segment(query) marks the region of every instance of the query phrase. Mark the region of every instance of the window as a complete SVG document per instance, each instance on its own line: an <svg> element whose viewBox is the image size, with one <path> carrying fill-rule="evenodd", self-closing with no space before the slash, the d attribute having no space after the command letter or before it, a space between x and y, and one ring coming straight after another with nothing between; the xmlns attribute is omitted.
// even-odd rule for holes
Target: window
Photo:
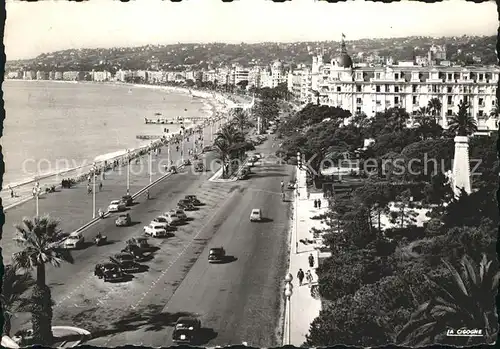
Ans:
<svg viewBox="0 0 500 349"><path fill-rule="evenodd" d="M380 92L380 86L377 85L376 88L376 92Z"/></svg>
<svg viewBox="0 0 500 349"><path fill-rule="evenodd" d="M479 110L478 112L478 116L481 117L483 116L484 112L483 110Z"/></svg>
<svg viewBox="0 0 500 349"><path fill-rule="evenodd" d="M337 92L341 92L341 87L337 87Z"/></svg>
<svg viewBox="0 0 500 349"><path fill-rule="evenodd" d="M433 93L437 93L437 86L433 85L432 87L432 91Z"/></svg>
<svg viewBox="0 0 500 349"><path fill-rule="evenodd" d="M412 97L412 102L413 104L417 104L417 97L415 96Z"/></svg>
<svg viewBox="0 0 500 349"><path fill-rule="evenodd" d="M495 100L492 100L492 106L495 106Z"/></svg>
<svg viewBox="0 0 500 349"><path fill-rule="evenodd" d="M380 79L381 74L379 73L375 73L375 77L376 79Z"/></svg>
<svg viewBox="0 0 500 349"><path fill-rule="evenodd" d="M387 84L385 87L385 92L390 92L390 88Z"/></svg>
<svg viewBox="0 0 500 349"><path fill-rule="evenodd" d="M356 101L357 104L361 104L362 103L362 99L361 98L357 98Z"/></svg>
<svg viewBox="0 0 500 349"><path fill-rule="evenodd" d="M468 97L466 96L464 96L464 103L468 103Z"/></svg>
<svg viewBox="0 0 500 349"><path fill-rule="evenodd" d="M452 96L448 96L447 99L447 103L448 105L452 104Z"/></svg>
<svg viewBox="0 0 500 349"><path fill-rule="evenodd" d="M377 100L376 103L376 105L381 105L381 101Z"/></svg>
<svg viewBox="0 0 500 349"><path fill-rule="evenodd" d="M357 113L361 113L361 107L357 107L356 110Z"/></svg>
<svg viewBox="0 0 500 349"><path fill-rule="evenodd" d="M447 93L452 93L452 87L448 86L447 89Z"/></svg>
<svg viewBox="0 0 500 349"><path fill-rule="evenodd" d="M453 80L453 74L452 73L448 73L447 76L448 80Z"/></svg>
<svg viewBox="0 0 500 349"><path fill-rule="evenodd" d="M452 116L452 111L453 110L449 109L447 111L447 116Z"/></svg>
<svg viewBox="0 0 500 349"><path fill-rule="evenodd" d="M394 102L395 104L399 104L399 97L395 97Z"/></svg>
<svg viewBox="0 0 500 349"><path fill-rule="evenodd" d="M395 86L395 92L398 93L399 91L399 86Z"/></svg>
<svg viewBox="0 0 500 349"><path fill-rule="evenodd" d="M478 76L478 78L481 82L483 80L483 76L484 76L481 72Z"/></svg>
<svg viewBox="0 0 500 349"><path fill-rule="evenodd" d="M362 92L362 90L361 85L357 85L356 88L357 92Z"/></svg>
<svg viewBox="0 0 500 349"><path fill-rule="evenodd" d="M479 104L480 106L484 106L484 99L483 98L479 98Z"/></svg>
<svg viewBox="0 0 500 349"><path fill-rule="evenodd" d="M417 85L412 85L412 91L413 93L417 92Z"/></svg>
<svg viewBox="0 0 500 349"><path fill-rule="evenodd" d="M395 79L398 80L399 78L399 73L395 73Z"/></svg>
<svg viewBox="0 0 500 349"><path fill-rule="evenodd" d="M417 115L417 111L412 111L412 115L415 115L413 116Z"/></svg>

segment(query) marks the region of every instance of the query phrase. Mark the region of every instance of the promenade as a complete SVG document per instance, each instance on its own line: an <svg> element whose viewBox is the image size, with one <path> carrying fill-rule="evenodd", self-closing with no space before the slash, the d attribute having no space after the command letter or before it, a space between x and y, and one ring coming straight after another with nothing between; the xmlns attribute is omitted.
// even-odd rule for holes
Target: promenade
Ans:
<svg viewBox="0 0 500 349"><path fill-rule="evenodd" d="M283 345L290 344L299 347L305 342L312 321L318 316L321 309L321 301L318 296L313 297L311 293L311 286L317 285L316 269L320 259L327 256L319 253L317 248L322 244L320 236L315 238L310 229L315 228L320 230L326 227L321 221L311 218L325 212L328 208L328 203L321 193L313 193L309 195L306 183L306 171L296 168L297 186L293 201L293 220L291 224L289 266L288 272L292 274L293 293L290 299L290 307L286 307L284 323L283 340ZM314 278L310 284L304 279L301 287L297 275L300 268L305 273L309 270ZM315 208L313 202L317 199L321 200L321 208ZM312 253L314 260L313 268L309 264L309 257Z"/></svg>
<svg viewBox="0 0 500 349"><path fill-rule="evenodd" d="M93 219L93 195L87 192L88 180L68 188L58 188L57 192L41 195L38 200L39 211L40 215L48 214L55 218L60 219L60 228L65 232L73 232ZM100 207L104 212L111 201L120 199L127 191L127 164L105 172L104 179L101 175L96 182L95 202L96 200L96 212ZM5 213L5 221L1 243L4 264L9 264L13 253L18 251L17 243L13 239L15 235L14 224L21 222L23 217L32 217L36 215L36 200L28 195L28 200L9 209ZM131 195L139 191L150 183L149 164L149 155L146 154L136 160L131 161L129 175L129 189ZM171 144L169 157L168 146L161 147L159 152L154 153L151 157L152 161L151 181L153 182L166 174L165 166L171 160L179 166L181 162L181 152L176 150L176 146ZM186 137L190 140L184 142L184 159L188 158L187 154L190 149L194 149L194 140L200 135L196 133L194 135ZM204 127L205 146L209 142L211 137L210 126ZM220 126L220 122L216 122L213 131ZM9 205L8 199L2 203L5 206ZM39 185L43 188L45 182L41 181ZM102 189L99 191L99 183L102 183Z"/></svg>

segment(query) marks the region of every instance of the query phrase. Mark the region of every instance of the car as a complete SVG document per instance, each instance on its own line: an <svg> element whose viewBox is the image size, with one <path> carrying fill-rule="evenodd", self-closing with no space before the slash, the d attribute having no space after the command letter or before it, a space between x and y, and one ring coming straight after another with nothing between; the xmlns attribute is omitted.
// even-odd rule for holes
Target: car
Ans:
<svg viewBox="0 0 500 349"><path fill-rule="evenodd" d="M118 264L110 262L103 262L105 263L100 263L95 266L94 275L100 279L104 279L104 282L115 281L122 281L126 279L126 275L121 269Z"/></svg>
<svg viewBox="0 0 500 349"><path fill-rule="evenodd" d="M192 202L188 200L180 200L177 205L179 209L182 209L186 211L192 211L196 210L196 208Z"/></svg>
<svg viewBox="0 0 500 349"><path fill-rule="evenodd" d="M211 248L209 251L208 259L209 263L214 263L223 262L226 256L226 253L223 247L219 247L215 248Z"/></svg>
<svg viewBox="0 0 500 349"><path fill-rule="evenodd" d="M134 258L134 260L138 262L142 262L148 260L149 256L144 255L144 250L142 249L137 245L129 244L120 252L131 254Z"/></svg>
<svg viewBox="0 0 500 349"><path fill-rule="evenodd" d="M136 246L140 248L141 250L146 251L150 251L154 249L154 247L153 246L149 244L148 238L144 237L134 237L126 241L126 245L129 246Z"/></svg>
<svg viewBox="0 0 500 349"><path fill-rule="evenodd" d="M118 266L119 266L122 271L131 273L136 272L140 270L140 266L137 262L136 264L134 257L129 253L122 253L124 252L116 254L112 257L110 257L110 261Z"/></svg>
<svg viewBox="0 0 500 349"><path fill-rule="evenodd" d="M183 162L184 165L187 166L191 165L191 161L189 159L185 159Z"/></svg>
<svg viewBox="0 0 500 349"><path fill-rule="evenodd" d="M261 221L262 219L262 213L260 209L252 209L250 216L250 221L252 222L257 221Z"/></svg>
<svg viewBox="0 0 500 349"><path fill-rule="evenodd" d="M82 234L78 232L74 232L70 234L64 239L59 243L59 247L63 249L76 249L82 247L85 241L85 240Z"/></svg>
<svg viewBox="0 0 500 349"><path fill-rule="evenodd" d="M144 233L149 236L156 237L165 237L167 236L167 232L164 225L161 225L152 223L149 225L144 227Z"/></svg>
<svg viewBox="0 0 500 349"><path fill-rule="evenodd" d="M171 210L169 211L164 213L161 217L165 219L166 219L170 226L174 226L179 224L180 222L181 224L179 217L177 217L176 210Z"/></svg>
<svg viewBox="0 0 500 349"><path fill-rule="evenodd" d="M127 226L131 225L131 218L129 214L127 213L123 214L120 214L115 221L115 224L117 227L122 226Z"/></svg>
<svg viewBox="0 0 500 349"><path fill-rule="evenodd" d="M108 211L111 212L121 212L126 210L126 205L122 202L119 200L113 200L108 207Z"/></svg>
<svg viewBox="0 0 500 349"><path fill-rule="evenodd" d="M174 329L172 336L173 343L187 343L187 344L195 342L198 338L199 333L201 329L201 321L193 317L180 317L175 324Z"/></svg>
<svg viewBox="0 0 500 349"><path fill-rule="evenodd" d="M177 209L176 211L175 209L175 213L178 218L181 222L183 222L187 221L188 218L185 212L181 209Z"/></svg>
<svg viewBox="0 0 500 349"><path fill-rule="evenodd" d="M166 217L161 216L154 218L151 222L151 224L160 225L161 225L166 231L169 225L169 222Z"/></svg>
<svg viewBox="0 0 500 349"><path fill-rule="evenodd" d="M133 205L133 199L131 195L124 195L121 200L126 206L130 206Z"/></svg>
<svg viewBox="0 0 500 349"><path fill-rule="evenodd" d="M249 176L247 172L242 171L237 177L238 180L245 180L249 178Z"/></svg>
<svg viewBox="0 0 500 349"><path fill-rule="evenodd" d="M197 195L186 195L184 199L190 201L194 206L198 206L202 205L201 201L195 196Z"/></svg>
<svg viewBox="0 0 500 349"><path fill-rule="evenodd" d="M194 169L195 172L203 172L205 168L204 167L203 163L199 162L195 164Z"/></svg>

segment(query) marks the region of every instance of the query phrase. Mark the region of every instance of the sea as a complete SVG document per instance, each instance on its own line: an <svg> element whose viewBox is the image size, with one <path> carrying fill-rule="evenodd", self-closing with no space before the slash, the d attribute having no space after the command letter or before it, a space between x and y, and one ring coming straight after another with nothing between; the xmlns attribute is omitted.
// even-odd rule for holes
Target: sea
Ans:
<svg viewBox="0 0 500 349"><path fill-rule="evenodd" d="M149 88L125 84L6 80L3 84L5 115L1 143L5 166L2 188L12 187L33 181L35 177L58 173L64 170L90 164L96 159L149 144L151 140L138 140L135 135L161 135L174 133L180 129L180 125L146 125L143 119L171 118L182 116L210 116L213 112L211 104L206 99L196 98L188 94L180 93L158 88Z"/></svg>

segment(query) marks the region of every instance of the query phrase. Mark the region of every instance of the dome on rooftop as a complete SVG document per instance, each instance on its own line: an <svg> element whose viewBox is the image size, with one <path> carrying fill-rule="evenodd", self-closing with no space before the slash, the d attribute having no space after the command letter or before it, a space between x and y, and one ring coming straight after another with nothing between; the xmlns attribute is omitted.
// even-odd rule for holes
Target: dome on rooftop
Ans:
<svg viewBox="0 0 500 349"><path fill-rule="evenodd" d="M272 65L272 68L275 69L281 69L283 65L282 64L280 60L276 60Z"/></svg>
<svg viewBox="0 0 500 349"><path fill-rule="evenodd" d="M351 58L348 54L346 48L344 40L342 40L341 45L341 52L337 59L337 65L343 68L351 68L353 67L353 63Z"/></svg>

